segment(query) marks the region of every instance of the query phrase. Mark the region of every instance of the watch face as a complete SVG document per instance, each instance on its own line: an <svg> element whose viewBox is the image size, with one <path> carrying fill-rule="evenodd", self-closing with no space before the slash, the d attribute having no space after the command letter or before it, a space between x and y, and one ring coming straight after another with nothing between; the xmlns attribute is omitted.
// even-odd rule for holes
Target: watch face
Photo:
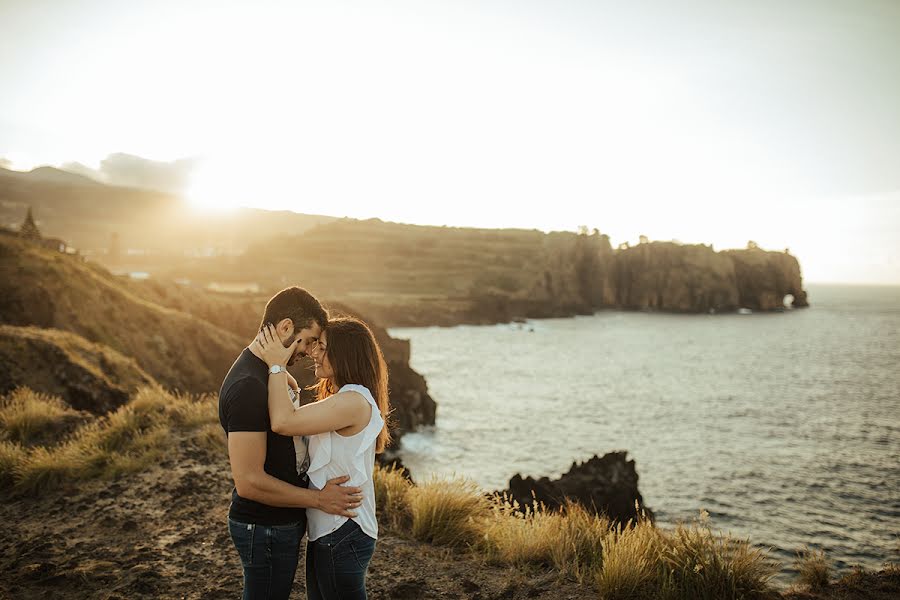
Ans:
<svg viewBox="0 0 900 600"><path fill-rule="evenodd" d="M269 372L272 374L276 374L282 371L283 370L281 366L279 365L272 365L274 366L270 367Z"/></svg>

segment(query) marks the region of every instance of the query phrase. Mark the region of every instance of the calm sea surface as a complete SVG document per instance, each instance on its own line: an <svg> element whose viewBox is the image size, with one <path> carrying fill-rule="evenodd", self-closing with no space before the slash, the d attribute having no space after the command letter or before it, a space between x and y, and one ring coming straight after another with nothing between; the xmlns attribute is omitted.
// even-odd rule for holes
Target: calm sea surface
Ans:
<svg viewBox="0 0 900 600"><path fill-rule="evenodd" d="M642 495L663 526L696 517L701 509L709 510L713 526L766 547L785 565L779 580L789 581L794 552L805 545L822 549L841 572L856 564L878 569L885 560L900 560L900 287L809 286L811 308L774 314L689 316L605 311L590 317L541 320L509 325L390 329L391 335L412 340L412 366L425 376L438 408L436 427L403 437L403 461L418 479L433 473L466 475L488 490L504 488L512 474L558 477L574 462L621 448L636 462Z"/></svg>

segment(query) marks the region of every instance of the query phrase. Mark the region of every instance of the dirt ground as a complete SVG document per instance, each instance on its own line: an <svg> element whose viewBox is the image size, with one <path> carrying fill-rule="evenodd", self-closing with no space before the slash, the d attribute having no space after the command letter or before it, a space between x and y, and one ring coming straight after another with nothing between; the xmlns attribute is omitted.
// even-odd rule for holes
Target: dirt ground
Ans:
<svg viewBox="0 0 900 600"><path fill-rule="evenodd" d="M239 559L227 532L226 521L231 489L230 475L225 457L213 465L201 451L179 448L172 459L149 471L108 481L97 481L35 498L7 500L0 505L0 598L7 600L53 599L67 600L84 599L129 600L135 598L211 599L240 597L242 576ZM589 585L579 585L548 573L525 574L506 568L484 565L464 553L417 542L389 532L382 532L369 570L368 591L372 599L580 599L597 595ZM293 598L306 599L302 561L295 580Z"/></svg>
<svg viewBox="0 0 900 600"><path fill-rule="evenodd" d="M173 450L171 458L151 470L110 481L95 481L33 498L3 499L0 503L0 600L77 599L131 600L137 598L191 599L239 598L241 591L241 567L227 532L226 521L231 488L230 474L224 455L211 461L208 453L186 444ZM368 595L374 600L453 599L490 600L550 599L567 600L598 598L594 588L541 571L528 572L484 564L467 553L416 542L394 532L382 531L369 572ZM883 600L900 598L900 570L863 574L814 594L799 592L784 595L787 600ZM301 560L291 598L305 599L304 573Z"/></svg>

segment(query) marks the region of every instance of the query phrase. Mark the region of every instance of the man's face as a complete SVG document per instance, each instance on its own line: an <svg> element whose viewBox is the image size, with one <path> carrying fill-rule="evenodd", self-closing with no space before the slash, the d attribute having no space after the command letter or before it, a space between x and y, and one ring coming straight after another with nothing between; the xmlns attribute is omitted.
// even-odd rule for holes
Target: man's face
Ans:
<svg viewBox="0 0 900 600"><path fill-rule="evenodd" d="M284 347L288 347L299 337L300 340L293 356L288 360L287 364L292 365L300 358L305 357L311 349L314 342L318 340L322 330L319 324L313 321L310 327L302 329L298 332L295 328L293 335L283 341Z"/></svg>

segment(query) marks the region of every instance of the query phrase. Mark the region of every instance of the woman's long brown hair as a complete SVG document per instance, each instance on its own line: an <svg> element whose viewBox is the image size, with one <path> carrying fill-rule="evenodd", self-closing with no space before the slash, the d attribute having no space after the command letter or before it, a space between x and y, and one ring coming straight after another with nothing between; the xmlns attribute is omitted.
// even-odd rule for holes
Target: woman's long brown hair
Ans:
<svg viewBox="0 0 900 600"><path fill-rule="evenodd" d="M325 329L327 336L326 354L334 374L332 378L323 378L313 386L318 401L336 393L345 384L355 384L362 385L369 389L375 400L385 424L376 441L376 453L382 453L391 440L388 424L390 412L388 389L388 369L381 350L370 328L361 320L351 317L330 318Z"/></svg>

